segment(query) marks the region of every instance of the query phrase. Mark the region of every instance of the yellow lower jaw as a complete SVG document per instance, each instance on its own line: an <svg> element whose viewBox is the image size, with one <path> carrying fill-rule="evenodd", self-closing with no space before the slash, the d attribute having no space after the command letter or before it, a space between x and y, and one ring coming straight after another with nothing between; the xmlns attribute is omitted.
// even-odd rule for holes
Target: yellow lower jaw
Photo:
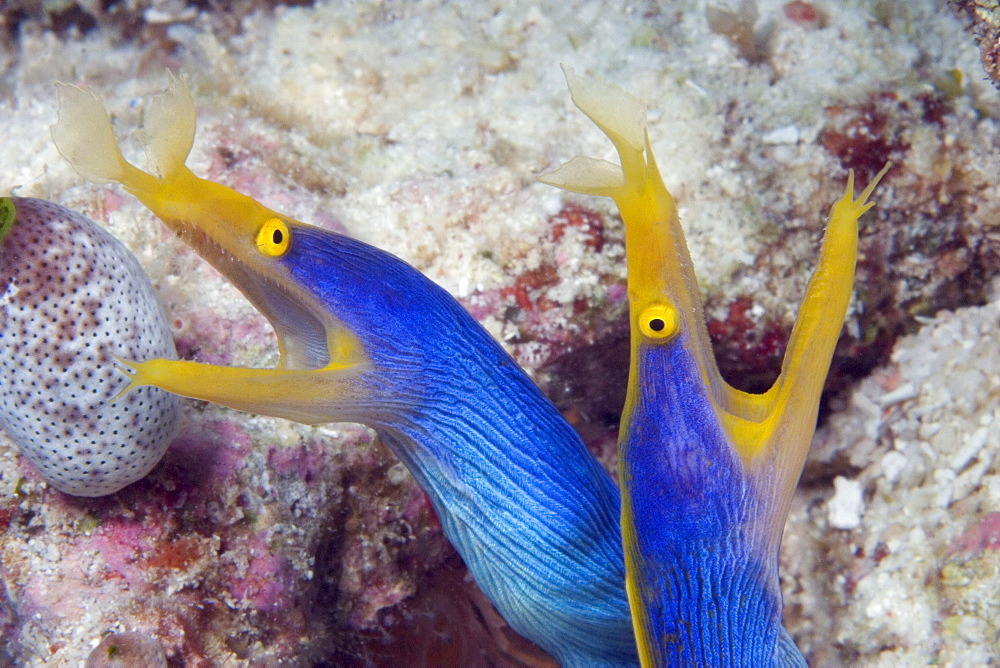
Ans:
<svg viewBox="0 0 1000 668"><path fill-rule="evenodd" d="M209 365L194 362L157 359L141 362L132 362L115 357L119 369L129 377L130 383L123 393L140 386L154 386L179 395L211 402L246 412L266 414L308 424L318 424L330 422L337 406L359 398L359 385L353 382L366 367L364 363L331 364L319 369L309 370L261 369Z"/></svg>

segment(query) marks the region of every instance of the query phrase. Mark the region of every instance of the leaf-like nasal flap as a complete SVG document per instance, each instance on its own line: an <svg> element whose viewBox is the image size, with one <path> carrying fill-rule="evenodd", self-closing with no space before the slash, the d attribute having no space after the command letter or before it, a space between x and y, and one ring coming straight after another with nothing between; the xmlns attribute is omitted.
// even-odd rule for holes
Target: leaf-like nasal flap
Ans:
<svg viewBox="0 0 1000 668"><path fill-rule="evenodd" d="M621 167L608 161L581 156L577 156L554 171L542 175L537 179L543 183L566 190L582 194L600 196L610 196L625 185L625 178Z"/></svg>

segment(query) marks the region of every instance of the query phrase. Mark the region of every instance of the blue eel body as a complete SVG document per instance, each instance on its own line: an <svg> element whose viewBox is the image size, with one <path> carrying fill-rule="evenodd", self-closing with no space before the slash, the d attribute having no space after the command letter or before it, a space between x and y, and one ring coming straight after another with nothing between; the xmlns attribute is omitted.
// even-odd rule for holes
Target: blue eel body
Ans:
<svg viewBox="0 0 1000 668"><path fill-rule="evenodd" d="M244 410L311 424L348 420L370 426L404 463L431 500L445 531L478 584L509 624L566 665L802 666L805 662L781 624L781 594L776 567L781 531L813 430L820 391L851 293L859 217L874 183L855 201L851 178L845 196L833 208L820 262L806 295L777 385L764 395L747 395L727 386L718 374L702 315L699 292L673 201L661 180L646 135L644 106L616 86L592 83L566 72L575 103L614 141L623 165L579 157L542 180L575 192L614 197L625 223L632 339L628 397L620 431L619 466L623 495L559 413L496 341L445 290L393 255L348 237L300 223L224 186L196 177L185 165L195 129L193 102L185 85L177 79L145 112L147 146L156 175L141 171L122 159L101 101L82 89L60 86L60 115L52 135L61 153L88 179L120 183L240 289L273 325L282 357L275 369L248 369L160 359L119 362L135 387L146 385Z"/></svg>
<svg viewBox="0 0 1000 668"><path fill-rule="evenodd" d="M451 295L404 262L386 252L344 236L307 227L293 229L292 250L278 261L293 280L305 285L353 331L360 333L372 366L357 377L363 399L357 406L338 406L337 419L357 421L372 427L406 466L430 498L449 540L462 556L477 583L512 627L553 654L565 665L625 665L637 663L625 592L621 537L618 529L619 493L612 480L549 401L506 353Z"/></svg>
<svg viewBox="0 0 1000 668"><path fill-rule="evenodd" d="M716 421L701 385L690 381L697 373L681 342L641 350L647 363L639 367L640 398L621 436L619 453L631 482L631 504L638 508L672 507L671 514L635 513L635 532L639 554L659 556L641 560L639 577L659 599L649 606L649 625L660 630L658 665L721 666L763 666L771 663L781 626L781 599L776 567L762 556L759 535L746 530L759 504L754 488L744 477L743 468Z"/></svg>

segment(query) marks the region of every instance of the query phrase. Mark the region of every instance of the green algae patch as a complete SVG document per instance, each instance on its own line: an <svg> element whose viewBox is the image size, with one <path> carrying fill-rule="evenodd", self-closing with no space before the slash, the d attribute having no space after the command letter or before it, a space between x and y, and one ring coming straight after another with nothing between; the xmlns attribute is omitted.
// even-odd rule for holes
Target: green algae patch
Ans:
<svg viewBox="0 0 1000 668"><path fill-rule="evenodd" d="M3 240L11 228L14 222L16 212L14 204L11 198L0 198L0 243Z"/></svg>
<svg viewBox="0 0 1000 668"><path fill-rule="evenodd" d="M99 528L101 523L98 515L87 513L80 520L77 526L79 531L86 535L90 534Z"/></svg>

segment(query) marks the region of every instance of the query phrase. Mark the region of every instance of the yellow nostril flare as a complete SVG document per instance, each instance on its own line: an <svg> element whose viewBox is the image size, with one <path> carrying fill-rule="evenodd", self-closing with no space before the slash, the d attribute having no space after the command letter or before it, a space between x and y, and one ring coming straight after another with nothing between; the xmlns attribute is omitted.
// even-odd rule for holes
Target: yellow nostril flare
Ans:
<svg viewBox="0 0 1000 668"><path fill-rule="evenodd" d="M257 233L256 241L256 245L259 251L264 255L271 257L277 257L282 255L288 250L290 242L290 235L288 227L284 222L277 218L269 218L263 225Z"/></svg>
<svg viewBox="0 0 1000 668"><path fill-rule="evenodd" d="M640 315L638 323L640 330L645 337L654 341L664 342L673 338L679 332L679 318L676 310L670 306L660 305L647 307Z"/></svg>

